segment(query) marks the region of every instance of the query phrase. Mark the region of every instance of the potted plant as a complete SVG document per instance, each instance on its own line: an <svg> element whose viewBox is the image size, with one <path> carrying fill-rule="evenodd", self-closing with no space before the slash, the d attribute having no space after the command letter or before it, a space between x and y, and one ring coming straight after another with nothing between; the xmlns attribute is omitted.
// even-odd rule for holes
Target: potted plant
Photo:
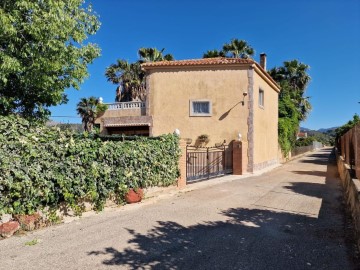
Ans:
<svg viewBox="0 0 360 270"><path fill-rule="evenodd" d="M200 135L199 134L198 139L199 143L204 144L206 144L210 141L209 136L210 135L204 134Z"/></svg>
<svg viewBox="0 0 360 270"><path fill-rule="evenodd" d="M132 172L130 172L125 175L126 179L127 177L129 189L125 195L125 201L130 204L132 203L136 203L141 201L143 197L144 196L143 191L144 184L142 180L137 179L134 177L133 176Z"/></svg>
<svg viewBox="0 0 360 270"><path fill-rule="evenodd" d="M130 204L132 203L136 203L141 201L143 197L143 189L141 188L130 188L126 194L125 195L125 201Z"/></svg>

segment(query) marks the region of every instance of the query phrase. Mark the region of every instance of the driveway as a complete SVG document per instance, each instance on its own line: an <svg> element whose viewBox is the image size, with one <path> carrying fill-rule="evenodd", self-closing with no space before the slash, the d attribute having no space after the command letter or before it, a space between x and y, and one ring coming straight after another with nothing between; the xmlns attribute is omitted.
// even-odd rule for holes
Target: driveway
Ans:
<svg viewBox="0 0 360 270"><path fill-rule="evenodd" d="M353 250L346 240L341 190L331 149L322 149L295 160L262 175L244 178L232 176L192 185L182 192L156 200L150 199L137 205L132 205L106 211L97 215L33 232L25 236L15 237L0 241L0 269L195 269L356 269L355 263L352 259ZM24 244L36 238L39 242L31 247Z"/></svg>

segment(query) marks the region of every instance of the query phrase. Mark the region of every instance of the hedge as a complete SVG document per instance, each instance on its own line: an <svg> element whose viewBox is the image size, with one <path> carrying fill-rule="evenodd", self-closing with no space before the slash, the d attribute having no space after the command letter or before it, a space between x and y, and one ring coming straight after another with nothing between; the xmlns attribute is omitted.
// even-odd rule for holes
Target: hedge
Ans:
<svg viewBox="0 0 360 270"><path fill-rule="evenodd" d="M96 210L101 210L107 198L115 198L120 202L129 188L157 186L168 186L175 183L179 175L178 162L180 152L177 135L164 135L155 140L140 137L132 141L103 141L99 138L95 138L85 135L79 136L69 131L62 131L57 128L51 128L44 126L33 126L27 121L16 116L4 117L0 116L0 214L29 214L42 209L56 209L61 205L71 208L79 215L82 211L81 202L85 200L92 202Z"/></svg>

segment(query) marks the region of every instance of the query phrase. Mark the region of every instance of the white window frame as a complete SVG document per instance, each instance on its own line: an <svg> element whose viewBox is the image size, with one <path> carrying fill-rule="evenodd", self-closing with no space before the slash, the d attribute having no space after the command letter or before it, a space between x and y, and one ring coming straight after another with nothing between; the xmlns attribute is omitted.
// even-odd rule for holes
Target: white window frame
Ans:
<svg viewBox="0 0 360 270"><path fill-rule="evenodd" d="M212 104L211 100L207 99L198 99L194 100L190 100L189 113L190 116L195 117L208 117L212 116ZM209 105L209 112L207 113L198 113L194 112L194 106L192 105L197 102L207 102Z"/></svg>
<svg viewBox="0 0 360 270"><path fill-rule="evenodd" d="M265 92L264 90L260 88L259 91L259 101L258 103L260 108L264 108L265 96Z"/></svg>

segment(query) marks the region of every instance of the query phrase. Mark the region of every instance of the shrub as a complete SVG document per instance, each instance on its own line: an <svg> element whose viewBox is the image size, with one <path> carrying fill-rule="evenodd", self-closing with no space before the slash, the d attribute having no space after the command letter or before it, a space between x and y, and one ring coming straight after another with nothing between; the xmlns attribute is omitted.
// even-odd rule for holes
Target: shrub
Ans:
<svg viewBox="0 0 360 270"><path fill-rule="evenodd" d="M167 186L175 183L179 174L178 167L178 161L180 154L177 135L165 135L156 139L138 138L132 141L103 141L99 138L90 137L86 134L79 136L68 130L64 131L39 125L32 125L27 121L16 116L0 117L0 213L19 214L29 214L46 207L52 209L58 208L60 204L64 204L79 214L82 212L81 202L85 200L92 202L97 210L101 210L107 198L114 197L120 202L127 190L131 187Z"/></svg>

